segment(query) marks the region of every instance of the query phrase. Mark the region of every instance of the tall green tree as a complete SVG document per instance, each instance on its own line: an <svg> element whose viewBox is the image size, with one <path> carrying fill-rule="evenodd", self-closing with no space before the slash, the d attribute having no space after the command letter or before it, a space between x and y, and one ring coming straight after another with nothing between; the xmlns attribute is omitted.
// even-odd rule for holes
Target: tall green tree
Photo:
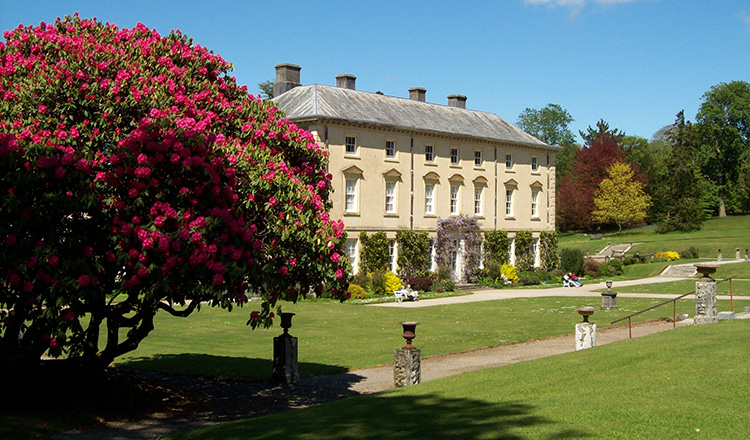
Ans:
<svg viewBox="0 0 750 440"><path fill-rule="evenodd" d="M611 137L619 142L621 137L624 136L624 132L622 132L618 129L611 129L608 123L601 118L596 124L596 128L589 126L585 132L579 130L580 135L584 141L584 147L590 146L596 140L602 138L602 136Z"/></svg>
<svg viewBox="0 0 750 440"><path fill-rule="evenodd" d="M556 177L558 181L571 169L575 154L580 148L575 139L574 133L570 130L569 126L574 120L567 110L556 104L549 103L546 107L539 109L526 108L518 117L516 125L523 130L550 145L560 146L564 149L557 154L556 165Z"/></svg>
<svg viewBox="0 0 750 440"><path fill-rule="evenodd" d="M643 222L646 218L650 204L650 198L643 190L643 183L634 179L634 172L629 164L617 161L607 168L607 177L602 180L596 193L594 200L595 209L592 214L593 219L596 223L607 224L616 224L620 233L624 225L634 225Z"/></svg>
<svg viewBox="0 0 750 440"><path fill-rule="evenodd" d="M656 231L662 233L676 230L683 231L691 231L700 229L704 215L705 198L703 194L704 183L700 174L700 166L694 128L684 117L684 112L680 111L677 115L675 122L664 134L669 147L664 166L655 175L656 182L652 196L654 206L653 213L658 226Z"/></svg>
<svg viewBox="0 0 750 440"><path fill-rule="evenodd" d="M273 94L274 85L274 81L268 80L257 84L263 100L270 100L274 98L274 92Z"/></svg>
<svg viewBox="0 0 750 440"><path fill-rule="evenodd" d="M717 84L703 95L703 102L696 117L696 124L700 137L701 171L716 189L719 197L718 213L720 217L726 216L728 199L737 197L736 191L746 188L746 181L749 176L743 174L747 172L750 159L750 83L743 81ZM739 199L748 199L748 194L740 194Z"/></svg>

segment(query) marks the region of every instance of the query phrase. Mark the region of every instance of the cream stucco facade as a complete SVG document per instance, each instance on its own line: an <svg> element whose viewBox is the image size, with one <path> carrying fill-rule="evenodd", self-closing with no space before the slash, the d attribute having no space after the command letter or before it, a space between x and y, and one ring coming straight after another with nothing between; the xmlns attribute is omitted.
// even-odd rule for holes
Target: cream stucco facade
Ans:
<svg viewBox="0 0 750 440"><path fill-rule="evenodd" d="M352 75L341 75L337 87L316 85L303 87L298 84L299 67L281 64L277 69L277 84L288 78L287 66L292 66L292 87L275 98L292 122L310 131L329 153L329 171L333 177L332 218L343 218L349 238L347 250L356 272L358 268L359 232L384 231L392 242L392 270L396 271L395 235L397 230L410 229L428 232L431 238L435 237L438 219L464 215L475 217L482 231L498 229L508 231L511 238L519 230L530 230L537 241L541 231L555 231L555 156L559 148L547 145L492 114L465 109L465 97L452 95L447 106L424 102L424 89L411 89L411 99L391 97L354 90L354 81Z"/></svg>

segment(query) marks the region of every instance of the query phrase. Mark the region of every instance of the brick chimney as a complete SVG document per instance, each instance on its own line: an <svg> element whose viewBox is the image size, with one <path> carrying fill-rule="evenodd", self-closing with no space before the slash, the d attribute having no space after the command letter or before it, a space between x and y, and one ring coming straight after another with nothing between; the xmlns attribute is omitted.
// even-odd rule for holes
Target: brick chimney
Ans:
<svg viewBox="0 0 750 440"><path fill-rule="evenodd" d="M421 102L425 102L426 98L426 89L419 87L414 87L409 89L409 99L412 100Z"/></svg>
<svg viewBox="0 0 750 440"><path fill-rule="evenodd" d="M356 76L349 74L341 74L336 77L336 86L339 88L343 88L353 90L357 90L355 85L356 81Z"/></svg>
<svg viewBox="0 0 750 440"><path fill-rule="evenodd" d="M446 98L448 98L448 106L453 107L465 109L466 107L466 103L467 97L463 95L453 94L455 95L450 95Z"/></svg>
<svg viewBox="0 0 750 440"><path fill-rule="evenodd" d="M301 67L295 64L283 63L275 66L276 72L276 76L273 89L274 97L277 97L293 88L301 85L300 80L300 73Z"/></svg>

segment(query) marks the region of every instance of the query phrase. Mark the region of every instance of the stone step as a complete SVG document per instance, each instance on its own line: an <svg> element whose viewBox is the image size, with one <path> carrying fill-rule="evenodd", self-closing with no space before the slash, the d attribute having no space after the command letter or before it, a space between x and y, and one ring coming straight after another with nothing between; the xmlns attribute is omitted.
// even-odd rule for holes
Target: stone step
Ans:
<svg viewBox="0 0 750 440"><path fill-rule="evenodd" d="M697 269L692 265L670 265L663 271L658 275L661 277L684 278L690 278L694 277L697 273Z"/></svg>

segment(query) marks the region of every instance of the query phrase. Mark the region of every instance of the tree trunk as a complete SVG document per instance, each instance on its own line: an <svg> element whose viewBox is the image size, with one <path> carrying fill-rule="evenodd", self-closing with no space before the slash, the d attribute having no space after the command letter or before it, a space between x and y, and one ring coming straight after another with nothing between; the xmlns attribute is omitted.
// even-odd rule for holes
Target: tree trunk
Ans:
<svg viewBox="0 0 750 440"><path fill-rule="evenodd" d="M720 217L725 217L727 216L726 212L725 195L720 193L719 217L722 218Z"/></svg>

